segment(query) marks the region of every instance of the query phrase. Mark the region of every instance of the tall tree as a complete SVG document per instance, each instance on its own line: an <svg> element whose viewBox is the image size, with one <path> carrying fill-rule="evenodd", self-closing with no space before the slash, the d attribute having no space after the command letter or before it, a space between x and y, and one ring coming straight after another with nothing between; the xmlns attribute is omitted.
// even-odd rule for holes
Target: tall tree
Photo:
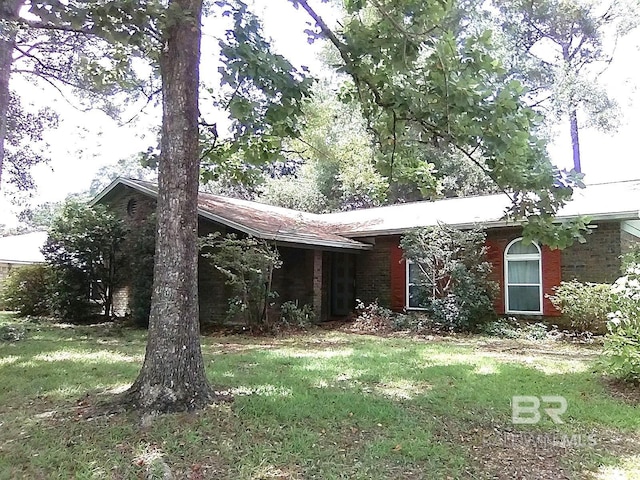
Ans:
<svg viewBox="0 0 640 480"><path fill-rule="evenodd" d="M539 120L534 111L525 105L523 85L510 79L495 54L490 32L465 31L452 2L425 2L421 0L346 0L347 15L340 29L332 30L306 0L291 0L306 11L318 27L311 35L327 38L339 52L343 70L352 77L352 85L344 90L345 98L358 100L386 158L389 172L393 172L425 146L435 146L462 154L478 167L514 200L510 215L525 222L524 234L555 246L563 246L580 237L581 222L553 227L553 214L571 197L573 180L550 164L544 142L535 134ZM425 167L420 174L426 176L433 174Z"/></svg>
<svg viewBox="0 0 640 480"><path fill-rule="evenodd" d="M30 1L30 11L38 20L23 20L24 28L70 32L106 39L111 46L107 60L127 61L123 52L129 51L146 58L159 67L162 84L163 110L161 139L154 280L147 349L142 370L128 393L128 400L144 411L165 412L198 408L210 401L212 393L205 375L199 337L197 281L197 196L201 150L199 143L198 100L202 0L139 1L88 2L78 1ZM231 87L225 103L235 121L234 136L205 149L205 153L233 149L254 154L257 162L264 161L285 136L296 134L296 123L308 86L288 61L269 52L269 44L261 39L259 24L241 0L216 1L219 13L232 16L234 25L222 43L223 82ZM214 126L208 125L207 132L217 138Z"/></svg>
<svg viewBox="0 0 640 480"><path fill-rule="evenodd" d="M200 29L202 0L173 0L168 4L173 18L162 31L163 46L159 61L162 80L163 110L161 150L157 207L157 231L153 289L147 348L143 367L130 392L135 403L145 410L162 412L198 408L207 404L211 398L211 391L205 373L199 337L197 274L198 255L197 238L197 203L199 171L198 100L200 50Z"/></svg>
<svg viewBox="0 0 640 480"><path fill-rule="evenodd" d="M23 0L3 0L0 4L0 190L1 186L5 150L4 143L7 135L9 107L11 95L9 86L17 30L15 25L15 21L18 17L20 8L23 4Z"/></svg>
<svg viewBox="0 0 640 480"><path fill-rule="evenodd" d="M582 126L594 126L605 131L612 131L617 125L617 104L600 83L599 78L612 60L618 39L627 34L638 25L638 5L628 1L564 0L515 0L507 2L493 2L496 9L499 33L505 40L507 59L512 73L528 86L532 94L530 99L538 108L545 107L553 116L568 119L574 168L578 172L582 172L579 133Z"/></svg>
<svg viewBox="0 0 640 480"><path fill-rule="evenodd" d="M44 109L32 115L20 103L20 99L11 89L11 78L19 76L33 84L47 85L57 90L64 99L80 110L99 108L116 119L121 112L121 104L130 105L143 96L146 103L153 98L155 86L152 78L142 78L132 66L137 52L127 43L109 41L128 33L133 33L113 30L106 35L109 20L104 6L96 5L77 8L76 2L65 3L59 1L45 2L21 0L0 1L0 189L8 184L7 179L22 190L34 188L28 172L32 165L46 161L46 146L37 150L33 148L41 140L44 130L57 126L57 115L50 109ZM28 8L34 16L27 19L20 14ZM124 5L124 12L131 12L130 6ZM126 92L126 96L117 96L118 92ZM129 17L130 22L141 19ZM111 11L111 19L118 20Z"/></svg>

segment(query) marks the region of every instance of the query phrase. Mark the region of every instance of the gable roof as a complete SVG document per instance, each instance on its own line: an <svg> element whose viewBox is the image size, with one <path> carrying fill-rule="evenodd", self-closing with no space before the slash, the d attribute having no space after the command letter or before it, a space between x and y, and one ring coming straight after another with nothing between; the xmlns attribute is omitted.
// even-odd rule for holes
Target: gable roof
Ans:
<svg viewBox="0 0 640 480"><path fill-rule="evenodd" d="M382 207L327 214L322 216L323 221L336 225L335 232L348 237L364 237L377 235L402 233L417 227L433 226L439 223L443 223L460 228L471 228L475 226L490 228L519 225L518 221L505 219L505 214L512 202L506 194L492 195L446 199L434 201L415 202ZM623 181L589 185L585 188L575 190L571 201L557 212L556 220L560 221L585 216L593 221L604 220L634 220L640 218L640 180Z"/></svg>
<svg viewBox="0 0 640 480"><path fill-rule="evenodd" d="M445 223L458 228L519 226L519 222L504 218L511 201L507 195L502 194L416 202L327 214L313 214L251 201L241 200L200 192L198 200L198 214L202 217L255 237L292 244L360 250L373 248L370 244L353 240L353 238L400 234L415 228ZM594 221L603 220L640 220L640 179L591 185L574 191L573 200L558 212L556 219L560 221L585 216ZM108 199L119 188L126 186L152 197L157 197L157 185L151 182L122 178L118 178L93 199L92 204Z"/></svg>
<svg viewBox="0 0 640 480"><path fill-rule="evenodd" d="M323 222L321 216L261 203L231 198L207 193L199 192L198 199L198 213L201 217L255 237L290 244L358 250L367 250L373 248L370 244L359 242L337 234ZM158 189L155 183L125 178L117 178L92 200L92 204L107 200L122 186L128 187L157 199Z"/></svg>
<svg viewBox="0 0 640 480"><path fill-rule="evenodd" d="M0 238L0 263L24 264L41 263L45 261L41 249L44 245L47 239L47 232L33 232L31 233L4 237Z"/></svg>

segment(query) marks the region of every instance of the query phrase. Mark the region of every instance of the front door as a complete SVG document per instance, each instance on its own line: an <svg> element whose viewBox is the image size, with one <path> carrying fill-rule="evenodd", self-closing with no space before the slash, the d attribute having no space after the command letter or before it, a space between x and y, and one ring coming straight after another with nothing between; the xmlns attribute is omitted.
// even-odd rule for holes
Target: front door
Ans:
<svg viewBox="0 0 640 480"><path fill-rule="evenodd" d="M355 308L355 259L354 255L341 253L332 253L332 260L331 289L331 316L347 316Z"/></svg>

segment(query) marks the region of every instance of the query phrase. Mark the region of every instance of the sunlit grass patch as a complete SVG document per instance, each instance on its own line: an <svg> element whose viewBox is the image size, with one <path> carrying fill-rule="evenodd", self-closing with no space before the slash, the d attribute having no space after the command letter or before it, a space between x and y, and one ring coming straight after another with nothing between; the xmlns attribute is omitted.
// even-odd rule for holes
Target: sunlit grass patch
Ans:
<svg viewBox="0 0 640 480"><path fill-rule="evenodd" d="M372 388L376 393L395 399L400 399L409 400L414 398L427 392L433 388L433 386L425 382L414 382L404 379L400 379L376 385Z"/></svg>
<svg viewBox="0 0 640 480"><path fill-rule="evenodd" d="M284 349L279 349L275 350L271 350L270 354L277 356L297 358L317 358L324 359L338 357L347 357L353 355L353 349L345 349L307 350Z"/></svg>
<svg viewBox="0 0 640 480"><path fill-rule="evenodd" d="M140 362L144 359L142 355L125 355L118 352L103 350L96 351L80 350L60 350L36 355L32 359L36 361L49 362L69 361L87 363L123 363Z"/></svg>
<svg viewBox="0 0 640 480"><path fill-rule="evenodd" d="M8 355L8 356L0 358L0 366L12 364L20 360L21 358L20 356L10 355Z"/></svg>
<svg viewBox="0 0 640 480"><path fill-rule="evenodd" d="M598 468L597 472L583 472L586 478L591 478L595 480L621 480L640 479L640 454L634 455L624 455L616 459L616 465L604 465Z"/></svg>
<svg viewBox="0 0 640 480"><path fill-rule="evenodd" d="M291 389L284 387L280 386L268 385L260 385L252 387L242 386L234 388L229 391L234 395L256 395L265 396L288 397L292 396L293 393Z"/></svg>
<svg viewBox="0 0 640 480"><path fill-rule="evenodd" d="M217 388L235 395L232 404L215 404L201 412L162 416L145 423L133 413L87 415L87 407L123 392L135 380L144 352L145 331L110 328L106 326L69 328L44 324L28 326L28 334L18 342L0 345L0 478L162 478L168 468L174 478L254 479L259 478L377 479L400 478L492 478L535 469L533 460L510 446L483 452L482 435L487 432L571 434L593 433L597 439L614 436L629 438L640 435L639 408L609 396L593 367L593 349L504 341L492 342L473 337L439 340L375 337L323 331L274 339L238 336L202 338L208 377ZM603 442L580 450L565 449L544 459L551 468L561 465L577 478L599 474L636 473L638 460L630 450L620 451ZM560 427L545 417L537 426L512 425L510 398L514 395L564 395L569 405ZM490 459L501 453L506 457L485 465L477 459L486 453Z"/></svg>

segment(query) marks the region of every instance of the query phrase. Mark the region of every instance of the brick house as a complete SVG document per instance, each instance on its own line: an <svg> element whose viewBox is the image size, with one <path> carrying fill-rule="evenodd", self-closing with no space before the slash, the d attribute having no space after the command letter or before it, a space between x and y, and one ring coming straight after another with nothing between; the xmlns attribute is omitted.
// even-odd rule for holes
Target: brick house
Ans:
<svg viewBox="0 0 640 480"><path fill-rule="evenodd" d="M375 300L396 311L419 309L412 294L413 267L404 260L399 244L402 234L414 228L446 223L461 229L481 226L485 229L494 278L500 286L500 294L496 301L496 313L541 316L559 315L546 297L559 282L574 279L584 282L612 282L620 275L620 255L640 241L640 180L587 186L574 194L574 200L557 214L557 222L585 215L591 220L592 232L584 244L578 243L564 250L552 250L543 245L521 243L521 228L517 222L505 220L504 215L510 201L504 194L409 203L391 206L319 215L203 193L199 197L199 235L215 231L245 234L270 241L277 245L283 261L283 267L275 272L274 285L280 303L291 300L312 305L321 319L345 317L353 310L356 298L368 303ZM106 203L133 226L146 220L155 207L156 184L121 178L116 180L95 198L94 203ZM228 306L224 282L216 270L201 261L199 265L200 316L202 322L221 322ZM120 294L123 310L127 299L125 286Z"/></svg>

